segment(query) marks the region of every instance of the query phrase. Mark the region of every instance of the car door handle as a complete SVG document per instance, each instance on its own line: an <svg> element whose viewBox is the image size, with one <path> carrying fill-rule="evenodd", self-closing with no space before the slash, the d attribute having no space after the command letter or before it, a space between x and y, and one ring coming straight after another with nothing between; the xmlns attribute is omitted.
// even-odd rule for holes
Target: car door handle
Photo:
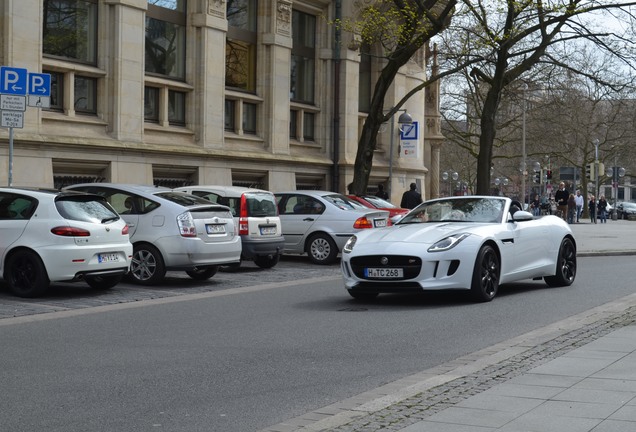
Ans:
<svg viewBox="0 0 636 432"><path fill-rule="evenodd" d="M313 221L316 219L312 218L308 217L310 218L306 218L302 220L304 221Z"/></svg>
<svg viewBox="0 0 636 432"><path fill-rule="evenodd" d="M128 223L126 224L130 227L129 228L135 227L135 224L134 223L130 224L132 223Z"/></svg>

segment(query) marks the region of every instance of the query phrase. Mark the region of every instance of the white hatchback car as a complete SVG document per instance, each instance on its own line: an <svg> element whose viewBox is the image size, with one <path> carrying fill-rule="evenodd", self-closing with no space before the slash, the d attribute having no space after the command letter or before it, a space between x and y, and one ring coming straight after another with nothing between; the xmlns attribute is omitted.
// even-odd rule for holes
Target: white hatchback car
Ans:
<svg viewBox="0 0 636 432"><path fill-rule="evenodd" d="M107 289L116 285L129 270L133 249L129 240L128 227L112 207L101 197L85 193L16 188L0 188L0 273L14 294L23 297L33 297L43 294L52 282L85 280L92 288Z"/></svg>
<svg viewBox="0 0 636 432"><path fill-rule="evenodd" d="M108 183L87 183L69 186L65 189L78 190L102 196L107 200L128 224L130 228L130 239L133 244L133 258L130 270L130 275L133 281L143 285L152 285L162 280L168 270L184 270L192 279L205 280L216 274L219 265L227 265L240 262L241 240L229 208L189 194L151 185L132 185Z"/></svg>
<svg viewBox="0 0 636 432"><path fill-rule="evenodd" d="M258 266L262 268L271 268L278 263L284 248L284 238L282 234L281 223L274 194L268 191L259 189L234 186L217 186L202 185L177 188L175 190L189 193L206 199L212 202L227 205L231 210L239 229L242 242L242 259L251 260Z"/></svg>

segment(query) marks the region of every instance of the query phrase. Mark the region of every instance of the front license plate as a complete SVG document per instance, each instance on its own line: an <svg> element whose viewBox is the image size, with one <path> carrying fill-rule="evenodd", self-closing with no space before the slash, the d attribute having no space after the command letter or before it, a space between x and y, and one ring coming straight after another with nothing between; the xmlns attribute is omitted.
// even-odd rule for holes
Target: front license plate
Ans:
<svg viewBox="0 0 636 432"><path fill-rule="evenodd" d="M215 224L217 225L212 225L208 224L207 226L206 224L206 230L208 234L222 234L226 232L225 227L225 225Z"/></svg>
<svg viewBox="0 0 636 432"><path fill-rule="evenodd" d="M384 219L380 219L382 220L376 220L374 221L375 225L375 227L379 228L380 227L386 227L387 223L388 222Z"/></svg>
<svg viewBox="0 0 636 432"><path fill-rule="evenodd" d="M365 268L365 277L370 278L380 278L384 279L399 278L403 277L403 268Z"/></svg>
<svg viewBox="0 0 636 432"><path fill-rule="evenodd" d="M108 253L106 254L98 254L98 262L101 263L105 263L118 262L119 260L119 255L116 253Z"/></svg>
<svg viewBox="0 0 636 432"><path fill-rule="evenodd" d="M275 226L273 227L260 227L260 231L261 235L275 235L276 233L276 228Z"/></svg>

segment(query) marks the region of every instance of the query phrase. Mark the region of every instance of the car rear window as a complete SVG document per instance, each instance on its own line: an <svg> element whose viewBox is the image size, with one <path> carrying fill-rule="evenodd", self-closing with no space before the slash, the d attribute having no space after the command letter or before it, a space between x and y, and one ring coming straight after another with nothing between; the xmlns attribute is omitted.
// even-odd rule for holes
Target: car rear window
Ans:
<svg viewBox="0 0 636 432"><path fill-rule="evenodd" d="M265 193L246 193L245 195L246 199L248 216L253 217L273 217L278 215L276 200L273 194Z"/></svg>
<svg viewBox="0 0 636 432"><path fill-rule="evenodd" d="M332 195L327 195L323 196L323 198L334 205L342 210L369 210L369 209L353 200L343 195L339 194L334 194Z"/></svg>
<svg viewBox="0 0 636 432"><path fill-rule="evenodd" d="M210 201L200 197L193 195L185 193L179 192L171 192L166 192L156 193L155 195L162 198L175 203L185 206L191 206L204 204L205 205L210 205Z"/></svg>
<svg viewBox="0 0 636 432"><path fill-rule="evenodd" d="M60 215L66 219L80 221L96 223L103 223L118 220L119 216L115 210L111 207L103 197L92 196L88 195L84 196L61 196L56 199L55 204Z"/></svg>

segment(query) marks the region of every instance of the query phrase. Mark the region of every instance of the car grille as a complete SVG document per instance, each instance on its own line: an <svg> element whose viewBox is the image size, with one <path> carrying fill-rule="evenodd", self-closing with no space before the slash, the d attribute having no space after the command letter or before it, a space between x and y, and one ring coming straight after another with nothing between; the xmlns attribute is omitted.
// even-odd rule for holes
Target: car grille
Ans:
<svg viewBox="0 0 636 432"><path fill-rule="evenodd" d="M350 261L351 269L356 276L361 279L378 280L373 278L366 278L364 275L364 269L369 267L376 268L403 268L403 278L397 278L391 280L403 280L412 279L418 276L421 270L422 264L422 260L418 257L412 256L390 255L369 255L371 256L353 257Z"/></svg>

